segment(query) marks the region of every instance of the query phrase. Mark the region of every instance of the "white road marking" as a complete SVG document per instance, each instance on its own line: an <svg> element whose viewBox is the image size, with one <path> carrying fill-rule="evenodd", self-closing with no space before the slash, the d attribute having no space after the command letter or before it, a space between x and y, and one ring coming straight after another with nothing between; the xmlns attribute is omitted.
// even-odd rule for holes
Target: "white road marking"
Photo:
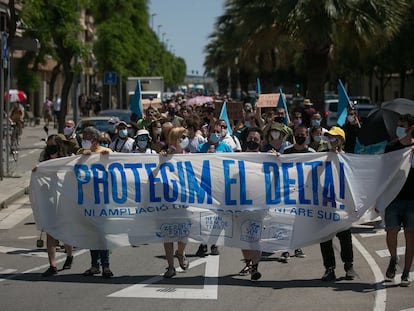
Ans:
<svg viewBox="0 0 414 311"><path fill-rule="evenodd" d="M32 214L32 209L30 208L20 208L15 210L7 215L3 215L1 216L6 216L0 220L0 229L10 229L12 228L23 220L27 217Z"/></svg>
<svg viewBox="0 0 414 311"><path fill-rule="evenodd" d="M376 237L386 235L386 234L385 230L376 230L375 232L367 233L361 233L358 235L362 238Z"/></svg>
<svg viewBox="0 0 414 311"><path fill-rule="evenodd" d="M16 238L19 240L23 240L34 239L39 237L39 235L34 235L30 236L23 236Z"/></svg>
<svg viewBox="0 0 414 311"><path fill-rule="evenodd" d="M194 261L190 262L190 269L202 264L206 263L203 288L198 289L194 288L180 288L179 286L173 285L169 287L161 287L149 286L164 279L162 275L153 277L138 284L130 286L122 290L113 293L107 296L110 297L123 297L169 299L217 299L218 295L219 258L219 256L210 256L198 259ZM177 272L182 271L181 269L177 269Z"/></svg>
<svg viewBox="0 0 414 311"><path fill-rule="evenodd" d="M378 256L382 258L391 256L387 248L382 250L377 250L376 252ZM397 247L397 255L404 255L405 253L405 247Z"/></svg>
<svg viewBox="0 0 414 311"><path fill-rule="evenodd" d="M0 266L0 275L4 275L11 274L17 271L16 269L2 269ZM0 282L5 280L5 278L0 278Z"/></svg>
<svg viewBox="0 0 414 311"><path fill-rule="evenodd" d="M31 249L17 248L4 246L0 246L0 253L15 255L20 255L30 257L35 257L48 258L47 254L46 249ZM57 253L57 257L61 254Z"/></svg>
<svg viewBox="0 0 414 311"><path fill-rule="evenodd" d="M5 280L12 279L22 274L26 274L34 272L42 269L42 270L49 267L49 263L29 269L24 271L20 273L16 273L11 275L6 278L2 279L0 279L0 282ZM73 253L74 258L75 257L83 254L90 251L87 249L83 249ZM64 262L62 261L66 260L66 256L62 257L64 258L58 259L56 261L57 263Z"/></svg>
<svg viewBox="0 0 414 311"><path fill-rule="evenodd" d="M375 280L376 287L375 296L375 300L373 308L374 311L386 311L387 292L385 287L383 283L384 277L380 268L373 257L370 254L359 241L358 239L354 238L353 240L353 244L358 250L367 262L373 273Z"/></svg>

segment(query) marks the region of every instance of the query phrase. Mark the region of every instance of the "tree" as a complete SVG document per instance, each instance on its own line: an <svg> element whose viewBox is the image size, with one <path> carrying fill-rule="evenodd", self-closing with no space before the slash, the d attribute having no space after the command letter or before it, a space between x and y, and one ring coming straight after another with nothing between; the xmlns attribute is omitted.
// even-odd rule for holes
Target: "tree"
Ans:
<svg viewBox="0 0 414 311"><path fill-rule="evenodd" d="M46 53L52 56L61 66L64 81L60 95L61 99L60 121L58 127L60 133L63 129L66 115L68 108L68 100L75 73L80 72L80 68L75 60L77 57L81 58L86 55L86 51L83 41L78 39L82 29L79 23L79 13L82 3L75 1L43 0L28 0L24 2L23 11L23 16L33 33L37 35L41 35L40 39L42 48L41 56L45 57Z"/></svg>
<svg viewBox="0 0 414 311"><path fill-rule="evenodd" d="M276 45L276 41L282 40L286 43L285 47L278 47L279 51L284 48L301 52L306 66L308 96L314 101L317 110L324 111L324 86L329 70L329 61L338 43L336 39L352 39L344 42L351 42L355 48L363 50L370 46L374 45L378 48L388 41L397 33L407 11L409 0L403 0L390 1L384 0L373 1L365 0L358 1L312 0L259 0L255 1L245 0L228 0L226 8L232 12L235 23L239 27L240 41L255 47L257 55L263 51L262 46L271 43Z"/></svg>

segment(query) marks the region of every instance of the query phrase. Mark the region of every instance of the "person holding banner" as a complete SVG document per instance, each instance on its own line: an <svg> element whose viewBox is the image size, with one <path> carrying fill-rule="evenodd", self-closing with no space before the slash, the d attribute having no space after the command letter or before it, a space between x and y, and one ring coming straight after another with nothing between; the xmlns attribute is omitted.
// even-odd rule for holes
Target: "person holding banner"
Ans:
<svg viewBox="0 0 414 311"><path fill-rule="evenodd" d="M188 132L184 127L173 127L169 132L167 140L168 144L168 148L167 152L163 151L161 154L165 155L167 154L183 154L188 153L185 151L189 143ZM174 242L165 242L164 245L165 254L167 261L168 265L167 270L164 274L164 278L171 278L176 275L176 270L174 266ZM175 254L179 262L179 264L182 270L187 270L189 267L189 263L186 257L185 252L187 241L177 241L177 250Z"/></svg>
<svg viewBox="0 0 414 311"><path fill-rule="evenodd" d="M286 140L286 136L290 133L289 132L286 127L282 123L276 122L272 122L270 126L268 131L263 131L266 133L265 137L267 142L262 148L261 152L274 152L283 153L284 149L293 144Z"/></svg>
<svg viewBox="0 0 414 311"><path fill-rule="evenodd" d="M347 229L336 234L340 242L341 250L340 254L341 258L344 263L344 269L346 273L345 278L347 280L352 280L355 278L356 274L353 268L353 250L351 229ZM320 243L320 247L322 255L325 272L320 280L324 281L336 281L335 269L336 267L335 257L332 238L330 240ZM328 139L328 144L329 152L343 153L343 146L345 142L345 133L341 127L333 126L325 135Z"/></svg>
<svg viewBox="0 0 414 311"><path fill-rule="evenodd" d="M386 277L392 279L395 277L398 260L397 250L398 240L398 233L402 226L404 229L404 233L406 244L403 274L402 272L400 287L407 287L411 285L409 274L412 265L414 254L414 199L413 195L414 183L414 177L413 158L412 158L410 171L403 187L397 196L385 210L385 217L384 217L386 232L386 243L391 256L386 272ZM391 142L385 147L385 153L405 148L414 145L414 116L407 114L400 117L396 131L398 139Z"/></svg>
<svg viewBox="0 0 414 311"><path fill-rule="evenodd" d="M248 274L252 275L251 276L251 280L259 280L262 275L258 270L258 266L260 261L261 255L261 250L243 249L241 250L245 264L245 266L239 273L239 275L244 276ZM262 147L264 139L264 135L261 129L256 127L248 128L248 133L246 141L246 148L247 146L246 152L260 152L260 148ZM258 211L257 214L263 213L263 211Z"/></svg>
<svg viewBox="0 0 414 311"><path fill-rule="evenodd" d="M83 129L82 136L82 147L77 153L85 156L89 156L93 153L98 153L107 154L113 151L109 148L104 147L99 144L100 132L95 127L89 126ZM109 250L90 250L91 260L91 267L82 274L85 276L92 276L101 273L100 268L100 264L102 267L102 276L105 278L109 278L113 276L113 274L109 267Z"/></svg>
<svg viewBox="0 0 414 311"><path fill-rule="evenodd" d="M65 146L62 137L65 137L61 134L57 135L53 134L47 138L46 142L46 146L40 157L40 162L46 161L52 159L69 156ZM58 274L56 259L56 246L60 243L53 236L48 233L46 233L47 238L46 242L49 264L49 268L41 274L44 277L52 276ZM62 270L71 268L73 261L73 254L72 256L73 247L68 244L63 244L66 252L66 259L63 265ZM36 167L32 170L36 172Z"/></svg>
<svg viewBox="0 0 414 311"><path fill-rule="evenodd" d="M214 125L210 127L209 136L208 141L202 144L197 147L197 153L206 153L227 152L233 152L232 148L221 140L222 127L221 126L221 121L215 121ZM206 257L208 248L206 244L200 244L199 248L195 254L200 257ZM217 246L214 243L211 247L211 255L219 255L219 251Z"/></svg>

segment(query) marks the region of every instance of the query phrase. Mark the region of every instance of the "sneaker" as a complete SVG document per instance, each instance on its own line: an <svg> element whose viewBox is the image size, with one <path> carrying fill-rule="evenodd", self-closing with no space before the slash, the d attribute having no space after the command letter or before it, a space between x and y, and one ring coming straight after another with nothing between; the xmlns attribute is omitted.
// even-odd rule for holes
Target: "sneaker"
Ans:
<svg viewBox="0 0 414 311"><path fill-rule="evenodd" d="M164 273L163 277L166 278L171 278L176 275L176 269L173 267L168 267L166 272Z"/></svg>
<svg viewBox="0 0 414 311"><path fill-rule="evenodd" d="M280 261L284 263L287 263L290 257L290 256L289 252L283 252L280 258Z"/></svg>
<svg viewBox="0 0 414 311"><path fill-rule="evenodd" d="M397 268L396 270L396 268L398 261L398 257L396 256L392 256L390 259L390 261L386 271L386 277L389 279L393 279L395 276Z"/></svg>
<svg viewBox="0 0 414 311"><path fill-rule="evenodd" d="M200 244L200 245L196 253L196 256L201 257L205 257L207 254L207 245L203 244Z"/></svg>
<svg viewBox="0 0 414 311"><path fill-rule="evenodd" d="M258 272L258 264L255 264L251 266L251 280L255 281L260 279L261 277L262 276L260 272Z"/></svg>
<svg viewBox="0 0 414 311"><path fill-rule="evenodd" d="M219 251L217 246L213 244L211 247L211 253L209 254L214 255L219 255Z"/></svg>
<svg viewBox="0 0 414 311"><path fill-rule="evenodd" d="M321 280L326 282L331 281L335 281L336 279L335 270L334 272L334 267L330 267L326 269L324 274L321 279Z"/></svg>
<svg viewBox="0 0 414 311"><path fill-rule="evenodd" d="M73 256L67 256L62 269L71 269L71 268L73 261Z"/></svg>
<svg viewBox="0 0 414 311"><path fill-rule="evenodd" d="M251 270L251 260L247 259L243 260L245 261L245 266L239 273L240 276L245 276L249 274Z"/></svg>
<svg viewBox="0 0 414 311"><path fill-rule="evenodd" d="M409 276L409 272L403 272L402 276L401 277L401 281L400 286L403 287L407 287L411 286L411 282Z"/></svg>
<svg viewBox="0 0 414 311"><path fill-rule="evenodd" d="M295 257L301 258L305 258L306 256L302 249L296 249L295 252Z"/></svg>
<svg viewBox="0 0 414 311"><path fill-rule="evenodd" d="M46 277L56 275L58 274L57 268L55 267L50 266L46 271L42 273L42 277Z"/></svg>
<svg viewBox="0 0 414 311"><path fill-rule="evenodd" d="M354 280L356 276L356 274L353 268L353 265L349 265L351 266L346 267L345 271L346 271L345 279L348 280Z"/></svg>

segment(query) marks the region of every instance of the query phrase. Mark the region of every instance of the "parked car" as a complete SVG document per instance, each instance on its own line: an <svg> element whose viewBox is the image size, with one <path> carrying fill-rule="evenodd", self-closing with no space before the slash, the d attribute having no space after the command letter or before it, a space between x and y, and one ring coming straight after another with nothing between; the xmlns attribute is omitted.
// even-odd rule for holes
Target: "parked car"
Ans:
<svg viewBox="0 0 414 311"><path fill-rule="evenodd" d="M101 110L98 114L98 116L104 116L115 117L119 118L119 120L127 122L127 123L130 122L130 118L132 113L130 110L122 109L111 109L109 110Z"/></svg>
<svg viewBox="0 0 414 311"><path fill-rule="evenodd" d="M115 124L121 120L117 117L109 116L98 116L94 117L90 117L82 118L78 123L76 126L75 131L76 135L81 133L83 128L87 126L95 126L98 130L102 132L106 132L113 131L114 125Z"/></svg>
<svg viewBox="0 0 414 311"><path fill-rule="evenodd" d="M325 115L326 123L328 127L335 126L337 122L338 106L338 99L325 99Z"/></svg>
<svg viewBox="0 0 414 311"><path fill-rule="evenodd" d="M373 109L378 108L378 106L374 104L361 104L363 103L355 105L355 107L361 123L363 123L367 117L368 115Z"/></svg>

